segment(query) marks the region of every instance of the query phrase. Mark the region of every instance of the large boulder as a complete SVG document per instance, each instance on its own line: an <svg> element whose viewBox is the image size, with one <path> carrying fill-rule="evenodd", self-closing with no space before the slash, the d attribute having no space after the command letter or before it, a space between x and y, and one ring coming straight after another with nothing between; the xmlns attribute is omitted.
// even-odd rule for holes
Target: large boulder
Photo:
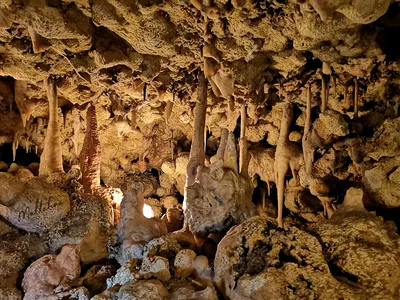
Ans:
<svg viewBox="0 0 400 300"><path fill-rule="evenodd" d="M170 299L168 290L163 285L159 280L152 279L148 280L141 280L136 282L134 281L128 283L122 286L117 296L117 299L122 300L165 300Z"/></svg>
<svg viewBox="0 0 400 300"><path fill-rule="evenodd" d="M80 251L79 253L81 262L87 264L92 264L101 261L109 256L108 248L107 246L110 240L111 233L111 225L113 224L112 207L108 200L97 196L79 195L79 199L72 208L69 214L48 232L47 236L49 245L51 250L55 251L67 244L73 244L80 245Z"/></svg>
<svg viewBox="0 0 400 300"><path fill-rule="evenodd" d="M25 294L24 300L29 300L40 299L52 296L55 296L60 293L63 293L70 290L74 284L76 284L81 271L79 256L79 247L75 245L66 245L61 250L60 254L56 255L50 254L42 257L29 266L25 272L22 284Z"/></svg>
<svg viewBox="0 0 400 300"><path fill-rule="evenodd" d="M0 173L0 180L3 186L0 195L0 214L13 225L28 232L43 233L49 230L55 225L64 217L66 216L70 209L70 200L68 194L38 178L32 178L22 181L12 175L5 173Z"/></svg>
<svg viewBox="0 0 400 300"><path fill-rule="evenodd" d="M299 299L303 298L336 299L394 299L396 288L398 293L398 267L398 244L394 243L396 239L390 239L386 230L382 231L374 225L368 225L371 219L366 219L358 213L353 211L349 215L339 216L323 223L319 232L324 242L322 244L314 235L290 225L284 230L277 228L272 221L263 217L255 217L230 230L219 244L215 260L215 281L218 288L223 295L231 299ZM365 231L374 226L374 232L364 240ZM375 266L371 265L373 261L381 261Z"/></svg>

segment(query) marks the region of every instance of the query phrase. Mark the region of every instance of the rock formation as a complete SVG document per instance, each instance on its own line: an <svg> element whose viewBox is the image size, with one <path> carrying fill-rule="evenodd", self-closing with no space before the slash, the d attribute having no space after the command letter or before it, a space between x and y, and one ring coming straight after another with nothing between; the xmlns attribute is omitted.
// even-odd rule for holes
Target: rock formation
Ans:
<svg viewBox="0 0 400 300"><path fill-rule="evenodd" d="M64 171L63 167L62 154L60 131L58 123L58 108L57 89L55 79L49 76L46 83L47 94L49 105L49 119L47 131L42 155L41 156L41 161L39 171L39 176L46 176L50 175L54 173L63 173Z"/></svg>
<svg viewBox="0 0 400 300"><path fill-rule="evenodd" d="M249 299L399 299L399 287L400 131L400 45L400 2L395 0L214 0L144 0L132 1L100 0L86 1L4 0L0 9L0 299Z"/></svg>
<svg viewBox="0 0 400 300"><path fill-rule="evenodd" d="M143 248L145 243L168 232L166 226L160 219L143 217L143 212L144 200L142 188L139 184L133 184L126 192L121 204L121 213L117 228L118 234L118 238L121 244L118 256L118 260L122 263L132 258L139 258L143 257Z"/></svg>
<svg viewBox="0 0 400 300"><path fill-rule="evenodd" d="M80 155L80 161L81 165L82 177L81 181L83 186L84 191L87 193L93 193L100 185L100 172L101 154L100 143L98 135L97 120L95 107L92 104L88 109L86 119L87 120L85 137L82 149Z"/></svg>
<svg viewBox="0 0 400 300"><path fill-rule="evenodd" d="M275 154L274 172L275 176L275 182L277 183L278 195L278 215L277 220L280 227L283 227L283 206L284 198L285 180L286 174L290 167L295 183L297 183L297 173L300 168L301 158L302 154L298 145L290 141L289 140L290 127L293 119L293 109L291 104L284 104L282 117L281 120L281 125L278 142Z"/></svg>

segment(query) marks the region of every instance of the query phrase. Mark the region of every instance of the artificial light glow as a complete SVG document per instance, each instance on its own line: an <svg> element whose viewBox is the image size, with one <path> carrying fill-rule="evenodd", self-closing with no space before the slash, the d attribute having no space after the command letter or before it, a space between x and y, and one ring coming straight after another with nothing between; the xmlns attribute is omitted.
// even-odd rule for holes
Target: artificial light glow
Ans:
<svg viewBox="0 0 400 300"><path fill-rule="evenodd" d="M113 204L114 202L117 206L121 206L120 205L124 196L122 192L119 188L113 188L112 198Z"/></svg>
<svg viewBox="0 0 400 300"><path fill-rule="evenodd" d="M144 204L143 210L143 214L146 218L150 218L154 217L154 213L153 210L150 205L146 204Z"/></svg>

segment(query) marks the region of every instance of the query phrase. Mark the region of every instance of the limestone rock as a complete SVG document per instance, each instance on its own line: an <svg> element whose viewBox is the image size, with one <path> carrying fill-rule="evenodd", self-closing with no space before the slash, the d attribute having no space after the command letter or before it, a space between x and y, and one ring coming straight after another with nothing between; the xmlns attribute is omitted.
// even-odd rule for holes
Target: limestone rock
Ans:
<svg viewBox="0 0 400 300"><path fill-rule="evenodd" d="M168 259L159 256L155 256L150 258L148 257L144 257L142 263L139 273L140 274L146 279L153 277L154 277L163 282L168 281L171 277L171 275L169 271L169 264Z"/></svg>
<svg viewBox="0 0 400 300"><path fill-rule="evenodd" d="M367 156L377 161L381 158L386 157L394 157L400 155L400 139L399 135L400 129L400 118L393 119L387 119L375 132L372 140L367 146L368 151Z"/></svg>
<svg viewBox="0 0 400 300"><path fill-rule="evenodd" d="M61 250L60 254L56 255L49 254L42 257L27 268L22 283L25 295L24 300L35 299L49 296L68 291L77 280L79 278L80 272L79 247L75 245L66 245Z"/></svg>
<svg viewBox="0 0 400 300"><path fill-rule="evenodd" d="M126 284L121 287L117 296L118 300L165 300L170 299L168 291L159 280L149 279L151 280L143 280L132 282Z"/></svg>
<svg viewBox="0 0 400 300"><path fill-rule="evenodd" d="M321 138L327 143L331 142L333 140L338 137L346 136L349 132L348 125L341 114L333 110L326 110L325 112L320 114L318 119L313 123L313 127Z"/></svg>
<svg viewBox="0 0 400 300"><path fill-rule="evenodd" d="M193 265L193 263L196 257L196 253L192 250L188 249L184 249L180 251L179 251L176 256L174 262L174 276L177 278L185 278L191 275L194 270Z"/></svg>
<svg viewBox="0 0 400 300"><path fill-rule="evenodd" d="M118 300L117 295L120 289L120 286L118 285L115 286L106 290L100 294L97 295L91 298L91 300Z"/></svg>
<svg viewBox="0 0 400 300"><path fill-rule="evenodd" d="M7 300L21 300L22 298L22 294L18 289L14 288L0 288L0 299Z"/></svg>
<svg viewBox="0 0 400 300"><path fill-rule="evenodd" d="M232 299L275 299L311 297L319 297L329 299L336 299L342 297L352 299L361 299L357 289L342 283L332 276L328 264L325 260L322 248L318 240L310 234L295 227L289 226L285 231L278 229L275 224L263 217L253 217L229 231L219 244L215 260L215 281L218 288L223 295Z"/></svg>
<svg viewBox="0 0 400 300"><path fill-rule="evenodd" d="M400 259L399 238L397 234L389 231L381 219L373 215L359 205L345 205L339 208L333 215L330 220L327 220L320 224L317 231L324 246L326 258L330 263L330 267L332 271L339 268L346 277L349 283L357 283L365 293L363 297L387 299L399 297L399 289L400 265ZM345 198L355 197L356 198L345 202L359 203L361 199L362 195L360 190L349 190Z"/></svg>
<svg viewBox="0 0 400 300"><path fill-rule="evenodd" d="M249 150L250 159L249 164L248 170L249 168L249 174L250 178L254 178L257 173L261 180L267 183L271 182L275 182L274 169L275 149L271 148L257 148L259 149Z"/></svg>
<svg viewBox="0 0 400 300"><path fill-rule="evenodd" d="M131 259L126 262L118 269L116 275L108 279L107 280L107 287L110 288L117 285L123 285L131 281L134 281L142 277L139 273L141 264L141 260L137 259Z"/></svg>
<svg viewBox="0 0 400 300"><path fill-rule="evenodd" d="M186 286L177 288L171 294L171 300L218 300L218 297L214 288L209 286L204 289L200 290L196 290L193 286L189 285Z"/></svg>
<svg viewBox="0 0 400 300"><path fill-rule="evenodd" d="M42 233L48 231L68 213L70 209L70 200L68 194L57 188L37 178L31 178L24 182L14 177L11 180L10 174L2 173L0 176L4 176L0 180L5 184L4 187L9 194L5 196L1 193L0 206L0 214L11 223L15 226L29 232ZM14 190L7 190L16 188Z"/></svg>
<svg viewBox="0 0 400 300"><path fill-rule="evenodd" d="M169 236L162 236L164 237L157 238L152 240L145 245L143 255L145 257L149 257L160 256L165 257L172 260L181 249L181 247L176 240Z"/></svg>
<svg viewBox="0 0 400 300"><path fill-rule="evenodd" d="M145 244L155 238L159 237L167 232L167 227L161 219L153 218L147 218L143 216L143 210L144 202L143 193L140 186L134 184L131 188L127 190L121 204L121 215L117 227L119 240L121 244L117 258L120 263L122 263L133 258L143 258L143 248Z"/></svg>
<svg viewBox="0 0 400 300"><path fill-rule="evenodd" d="M193 271L193 275L195 276L196 280L201 282L203 284L209 286L213 286L213 275L212 270L209 264L208 258L207 257L203 255L198 255L194 260L192 266L194 270Z"/></svg>
<svg viewBox="0 0 400 300"><path fill-rule="evenodd" d="M5 161L0 161L0 172L6 172L8 170L8 166L7 163L3 162Z"/></svg>
<svg viewBox="0 0 400 300"><path fill-rule="evenodd" d="M363 181L367 190L371 193L378 202L386 207L393 208L400 207L400 182L397 180L395 171L400 168L400 160L399 156L394 158L390 158L382 159L378 162L374 164L372 168L364 171Z"/></svg>
<svg viewBox="0 0 400 300"><path fill-rule="evenodd" d="M85 199L79 199L78 203L73 208L69 214L48 232L48 236L50 248L54 251L66 244L73 244L80 245L80 258L83 263L92 264L101 261L109 256L107 245L109 241L109 228L113 222L111 212L111 204L104 199L93 196L94 197L85 196Z"/></svg>
<svg viewBox="0 0 400 300"><path fill-rule="evenodd" d="M96 295L104 291L107 287L106 279L112 277L116 272L116 266L109 264L105 265L96 265L90 268L87 272L79 281L79 286L83 286L87 288L91 296Z"/></svg>

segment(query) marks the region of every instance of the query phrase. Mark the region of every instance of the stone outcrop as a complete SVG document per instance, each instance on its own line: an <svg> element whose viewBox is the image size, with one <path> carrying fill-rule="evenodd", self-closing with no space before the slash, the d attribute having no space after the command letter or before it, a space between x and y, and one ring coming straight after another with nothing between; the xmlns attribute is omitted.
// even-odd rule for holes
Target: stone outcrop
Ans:
<svg viewBox="0 0 400 300"><path fill-rule="evenodd" d="M2 216L15 226L29 232L42 233L48 231L54 227L62 218L66 216L70 209L70 200L68 194L38 178L29 178L24 181L5 173L0 173L0 178L3 188L0 194L0 215Z"/></svg>

